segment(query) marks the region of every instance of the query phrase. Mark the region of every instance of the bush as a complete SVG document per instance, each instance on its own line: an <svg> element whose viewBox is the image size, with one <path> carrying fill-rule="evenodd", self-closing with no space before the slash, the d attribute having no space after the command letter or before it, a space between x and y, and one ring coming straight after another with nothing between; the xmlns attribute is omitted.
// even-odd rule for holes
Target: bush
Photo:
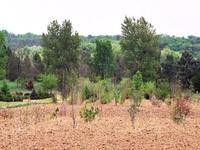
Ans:
<svg viewBox="0 0 200 150"><path fill-rule="evenodd" d="M34 100L39 99L51 98L53 95L51 93L39 91L37 93L35 89L34 88L30 95L30 99Z"/></svg>
<svg viewBox="0 0 200 150"><path fill-rule="evenodd" d="M166 99L170 92L169 84L166 82L161 83L156 89L155 94L155 95L157 99L164 101L165 99L165 97Z"/></svg>
<svg viewBox="0 0 200 150"><path fill-rule="evenodd" d="M42 74L41 76L40 74L41 85L44 91L49 92L50 92L55 89L56 89L58 82L58 80L56 76L52 74Z"/></svg>
<svg viewBox="0 0 200 150"><path fill-rule="evenodd" d="M190 112L190 109L188 101L184 99L180 99L182 100L178 100L175 104L172 110L172 118L174 122L178 123L183 121Z"/></svg>
<svg viewBox="0 0 200 150"><path fill-rule="evenodd" d="M115 103L118 103L120 100L120 96L121 92L120 94L120 89L119 85L116 85L114 89L114 93L113 91L114 96L113 94L115 101Z"/></svg>
<svg viewBox="0 0 200 150"><path fill-rule="evenodd" d="M94 84L91 82L87 80L85 81L84 81L81 95L82 101L88 100L92 101L95 100Z"/></svg>
<svg viewBox="0 0 200 150"><path fill-rule="evenodd" d="M192 84L195 91L200 92L200 73L196 74L192 79Z"/></svg>
<svg viewBox="0 0 200 150"><path fill-rule="evenodd" d="M130 98L130 86L131 80L128 78L123 78L119 84L120 96L120 103L123 104L126 99Z"/></svg>
<svg viewBox="0 0 200 150"><path fill-rule="evenodd" d="M130 93L129 95L131 96L134 103L134 105L139 106L142 100L144 94L142 90L143 84L142 75L139 71L133 76L131 84Z"/></svg>
<svg viewBox="0 0 200 150"><path fill-rule="evenodd" d="M98 108L94 108L93 106L86 105L81 109L80 114L81 118L82 118L86 121L84 122L89 122L95 119L96 115L98 114L99 110Z"/></svg>
<svg viewBox="0 0 200 150"><path fill-rule="evenodd" d="M0 96L0 100L3 101L9 102L13 101L13 98L9 90L8 86L6 82L3 82L3 86L1 87Z"/></svg>
<svg viewBox="0 0 200 150"><path fill-rule="evenodd" d="M143 91L145 99L146 98L147 99L151 99L154 94L156 89L155 82L153 82L149 81L151 82L146 82L146 83L142 85L141 90Z"/></svg>
<svg viewBox="0 0 200 150"><path fill-rule="evenodd" d="M100 82L96 84L99 84L99 88L101 89L98 89L100 92L101 103L104 104L110 103L112 101L113 97L113 85L111 81L112 80L100 80L102 81L98 81Z"/></svg>
<svg viewBox="0 0 200 150"><path fill-rule="evenodd" d="M17 96L13 96L13 101L18 102L22 102L24 97L22 96L21 96L15 95Z"/></svg>

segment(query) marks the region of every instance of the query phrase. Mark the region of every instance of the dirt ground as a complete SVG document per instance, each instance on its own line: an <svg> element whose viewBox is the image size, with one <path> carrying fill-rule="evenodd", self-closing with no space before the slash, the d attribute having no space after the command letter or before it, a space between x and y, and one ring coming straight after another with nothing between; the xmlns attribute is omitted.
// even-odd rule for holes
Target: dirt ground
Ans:
<svg viewBox="0 0 200 150"><path fill-rule="evenodd" d="M1 115L0 120L0 150L29 150L27 149L36 150L45 149L60 150L100 150L104 149L109 150L137 150L141 149L154 150L164 150L168 149L183 150L200 150L200 104L191 104L191 113L182 124L175 124L170 117L170 110L167 105L163 103L160 107L154 106L148 101L144 101L140 107L140 112L137 114L135 122L135 128L132 127L129 114L127 110L129 105L128 101L125 104L116 106L112 103L112 104L103 105L102 111L95 120L89 123L85 123L81 117L80 119L79 110L83 105L75 105L76 119L76 128L73 128L71 114L71 105L66 105L66 111L67 115L65 116L51 117L56 108L61 108L61 104L41 105L9 109L7 110L0 110Z"/></svg>

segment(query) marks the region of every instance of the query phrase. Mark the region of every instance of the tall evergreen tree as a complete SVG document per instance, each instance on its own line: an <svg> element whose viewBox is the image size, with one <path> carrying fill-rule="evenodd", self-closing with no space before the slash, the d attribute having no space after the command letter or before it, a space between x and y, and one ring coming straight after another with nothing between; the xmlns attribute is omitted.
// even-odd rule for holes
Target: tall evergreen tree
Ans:
<svg viewBox="0 0 200 150"><path fill-rule="evenodd" d="M106 77L109 77L111 75L113 68L113 55L111 42L107 40L96 40L96 47L94 55L93 66L94 71L96 74L97 75L101 76L102 79Z"/></svg>
<svg viewBox="0 0 200 150"><path fill-rule="evenodd" d="M17 56L16 58L15 52L14 54L10 49L9 55L7 69L7 80L8 78L11 82L12 81L16 80L19 76L21 72L20 60Z"/></svg>
<svg viewBox="0 0 200 150"><path fill-rule="evenodd" d="M199 66L200 68L198 61L194 59L192 55L189 53L185 51L186 52L183 52L181 57L179 61L178 62L178 76L181 82L183 88L189 88L191 84L191 80L194 75L199 72Z"/></svg>
<svg viewBox="0 0 200 150"><path fill-rule="evenodd" d="M6 75L6 69L8 58L8 52L5 45L5 40L4 35L1 31L0 34L0 80L5 79Z"/></svg>
<svg viewBox="0 0 200 150"><path fill-rule="evenodd" d="M125 19L122 25L122 29L121 46L124 53L127 66L131 73L132 74L133 74L138 70L141 72L143 77L144 81L153 80L157 79L159 77L160 65L160 56L159 43L159 39L157 35L156 34L155 30L152 25L145 20L145 18L141 17L140 19L136 20L132 18L125 17Z"/></svg>
<svg viewBox="0 0 200 150"><path fill-rule="evenodd" d="M68 75L72 73L72 72L76 72L78 68L79 52L80 38L77 32L76 31L74 35L72 32L72 25L70 21L65 20L61 25L56 21L51 22L49 26L48 24L48 29L47 34L43 34L42 38L43 38L44 55L44 59L48 68L53 72L57 74L58 78L60 81L60 85L63 96L65 96L67 91L66 86L66 82L67 78L66 73Z"/></svg>

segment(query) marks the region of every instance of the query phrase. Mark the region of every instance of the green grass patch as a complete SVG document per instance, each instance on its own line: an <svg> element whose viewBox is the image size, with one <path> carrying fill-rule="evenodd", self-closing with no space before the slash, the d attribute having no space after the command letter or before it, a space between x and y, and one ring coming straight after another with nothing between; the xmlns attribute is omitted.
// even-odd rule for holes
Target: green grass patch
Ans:
<svg viewBox="0 0 200 150"><path fill-rule="evenodd" d="M6 80L6 82L8 86L8 87L12 93L13 92L15 91L16 92L23 92L24 93L29 92L26 88L25 90L25 86L24 88L17 87L17 82L12 82L8 80ZM33 84L34 84L34 88L37 89L41 89L41 83L39 82L34 81ZM5 81L1 80L0 81L0 89L3 85L3 82Z"/></svg>
<svg viewBox="0 0 200 150"><path fill-rule="evenodd" d="M0 102L0 109L7 108L11 108L20 107L32 105L39 104L48 104L52 103L52 99L50 98L46 99L38 100L34 100L19 102Z"/></svg>

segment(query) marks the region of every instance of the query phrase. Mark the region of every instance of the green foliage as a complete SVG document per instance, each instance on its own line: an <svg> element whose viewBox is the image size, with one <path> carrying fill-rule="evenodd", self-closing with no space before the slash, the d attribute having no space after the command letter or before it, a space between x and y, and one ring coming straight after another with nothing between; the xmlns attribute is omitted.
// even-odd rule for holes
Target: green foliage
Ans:
<svg viewBox="0 0 200 150"><path fill-rule="evenodd" d="M192 83L194 90L200 93L200 73L196 74L192 79Z"/></svg>
<svg viewBox="0 0 200 150"><path fill-rule="evenodd" d="M85 121L86 122L90 122L95 119L96 115L98 114L99 110L98 108L94 108L93 106L86 105L81 109L80 113L81 119L82 117Z"/></svg>
<svg viewBox="0 0 200 150"><path fill-rule="evenodd" d="M114 60L113 54L111 42L107 40L96 40L96 48L94 54L93 65L93 69L97 76L101 76L101 79L104 79L105 77L109 77L111 74L113 70L113 58Z"/></svg>
<svg viewBox="0 0 200 150"><path fill-rule="evenodd" d="M178 75L181 82L182 88L186 88L185 89L189 88L191 84L191 80L192 78L198 70L200 65L200 62L199 62L193 58L193 56L189 53L185 51L182 55L182 56L178 62Z"/></svg>
<svg viewBox="0 0 200 150"><path fill-rule="evenodd" d="M124 53L127 66L131 73L134 74L138 69L142 73L144 81L154 80L158 78L158 73L160 69L160 55L159 44L159 40L152 25L145 20L145 18L141 17L140 19L136 20L134 18L130 18L126 17L122 25L122 29L121 46Z"/></svg>
<svg viewBox="0 0 200 150"><path fill-rule="evenodd" d="M43 45L44 49L43 54L44 60L48 69L53 72L56 73L60 84L61 90L63 97L65 97L67 93L66 84L67 78L71 76L67 76L77 72L78 66L79 54L80 38L77 32L74 35L73 32L72 25L70 21L64 20L61 26L56 20L49 24L47 34L43 34L42 38L43 40Z"/></svg>
<svg viewBox="0 0 200 150"><path fill-rule="evenodd" d="M174 55L167 55L166 58L165 62L164 62L161 64L162 68L162 74L169 82L173 82L177 80L178 72L177 73L178 67L178 66L177 62L173 56Z"/></svg>
<svg viewBox="0 0 200 150"><path fill-rule="evenodd" d="M44 99L48 98L52 98L54 95L51 93L46 92L38 90L40 91L37 92L34 88L30 95L30 99L35 100Z"/></svg>
<svg viewBox="0 0 200 150"><path fill-rule="evenodd" d="M5 40L4 35L1 31L0 34L0 80L5 79L6 75L6 69L8 58L8 52L5 45Z"/></svg>
<svg viewBox="0 0 200 150"><path fill-rule="evenodd" d="M144 96L147 96L150 100L155 93L156 89L155 82L150 81L145 83L144 83L141 88L142 92L143 90Z"/></svg>
<svg viewBox="0 0 200 150"><path fill-rule="evenodd" d="M130 90L130 94L135 105L138 106L139 106L144 95L142 89L143 83L142 76L141 72L137 71L134 75L132 79L132 84Z"/></svg>
<svg viewBox="0 0 200 150"><path fill-rule="evenodd" d="M53 74L42 74L41 76L40 74L41 85L43 89L43 90L49 92L50 90L50 92L55 89L57 88L58 81L57 77Z"/></svg>
<svg viewBox="0 0 200 150"><path fill-rule="evenodd" d="M94 84L91 82L87 80L83 83L82 92L82 96L81 94L82 100L82 101L87 100L94 101L96 98L95 97Z"/></svg>
<svg viewBox="0 0 200 150"><path fill-rule="evenodd" d="M166 99L168 95L169 97L170 91L169 83L167 82L162 82L161 84L160 82L160 86L159 84L157 88L156 87L155 95L157 99L162 100L164 101L165 99L165 97Z"/></svg>
<svg viewBox="0 0 200 150"><path fill-rule="evenodd" d="M9 102L13 101L13 98L8 87L7 83L5 82L3 82L3 86L1 87L0 94L0 101L5 101Z"/></svg>
<svg viewBox="0 0 200 150"><path fill-rule="evenodd" d="M115 104L116 103L120 102L120 97L121 93L120 89L120 85L116 85L114 88L113 95L115 100Z"/></svg>
<svg viewBox="0 0 200 150"><path fill-rule="evenodd" d="M112 80L99 80L95 85L95 92L98 97L101 101L102 104L106 104L111 102L114 97L113 92L114 92L113 85L111 81Z"/></svg>
<svg viewBox="0 0 200 150"><path fill-rule="evenodd" d="M120 97L120 102L122 105L127 98L130 98L130 92L131 84L131 80L128 78L124 78L120 81L119 85L120 93L121 94Z"/></svg>

